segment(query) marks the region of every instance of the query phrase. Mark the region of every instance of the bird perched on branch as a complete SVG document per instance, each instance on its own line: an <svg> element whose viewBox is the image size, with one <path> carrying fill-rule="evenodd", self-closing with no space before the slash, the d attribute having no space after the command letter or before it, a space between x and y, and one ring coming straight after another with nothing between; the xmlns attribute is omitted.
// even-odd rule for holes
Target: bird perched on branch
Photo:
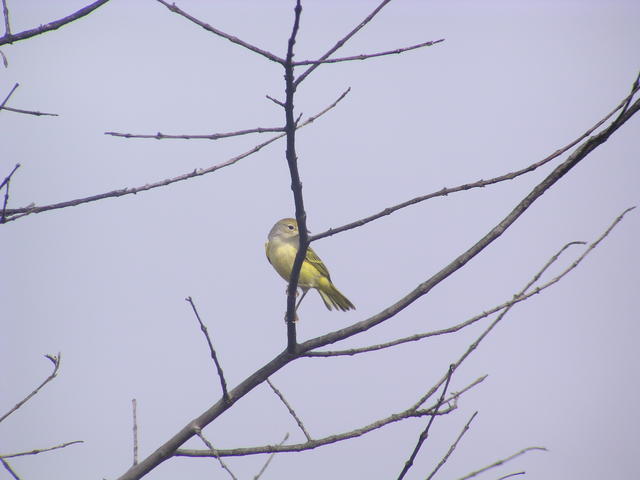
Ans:
<svg viewBox="0 0 640 480"><path fill-rule="evenodd" d="M310 288L316 288L328 310L334 308L344 311L356 308L332 283L328 269L312 249L308 247L299 274L298 286L302 289L303 293L297 304L296 309ZM286 218L277 222L270 231L265 246L267 258L278 274L288 282L292 271L294 261L299 248L299 234L297 221L292 218Z"/></svg>

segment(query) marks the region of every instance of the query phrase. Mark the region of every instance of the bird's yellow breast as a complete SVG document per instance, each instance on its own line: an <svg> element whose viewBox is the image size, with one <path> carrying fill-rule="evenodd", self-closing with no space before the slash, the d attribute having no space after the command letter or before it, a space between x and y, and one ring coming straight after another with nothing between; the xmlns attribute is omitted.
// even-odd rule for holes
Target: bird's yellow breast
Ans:
<svg viewBox="0 0 640 480"><path fill-rule="evenodd" d="M274 239L265 244L266 255L269 261L280 276L288 282L298 249L297 246L287 242ZM317 288L322 277L320 273L313 265L306 261L303 261L298 283L299 286L305 288Z"/></svg>

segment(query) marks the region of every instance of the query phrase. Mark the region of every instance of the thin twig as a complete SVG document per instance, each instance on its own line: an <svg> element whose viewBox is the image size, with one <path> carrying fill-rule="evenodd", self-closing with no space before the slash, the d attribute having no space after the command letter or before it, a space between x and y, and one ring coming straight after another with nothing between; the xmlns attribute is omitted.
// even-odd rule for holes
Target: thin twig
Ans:
<svg viewBox="0 0 640 480"><path fill-rule="evenodd" d="M522 472L517 472L506 475L499 478L496 480L506 480L506 479L520 475L523 475L527 473L524 471L520 471Z"/></svg>
<svg viewBox="0 0 640 480"><path fill-rule="evenodd" d="M280 399L296 422L299 427L307 439L307 440L311 441L312 439L305 427L303 423L291 406L285 398L283 394L273 385L269 378L266 379L268 384L276 395Z"/></svg>
<svg viewBox="0 0 640 480"><path fill-rule="evenodd" d="M485 374L458 392L452 393L444 400L444 404L455 404L444 409L437 410L436 405L423 409L417 409L413 405L407 409L353 430L302 443L287 445L268 445L256 447L229 449L215 449L215 455L222 456L241 456L272 453L295 452L310 450L322 446L361 436L390 424L409 418L417 418L434 415L445 415L456 409L455 403L465 393L481 383L487 378ZM179 449L173 454L176 456L199 457L211 456L210 451L190 449Z"/></svg>
<svg viewBox="0 0 640 480"><path fill-rule="evenodd" d="M19 476L17 474L12 468L9 464L9 463L5 461L2 457L0 457L0 461L4 467L15 480L21 480Z"/></svg>
<svg viewBox="0 0 640 480"><path fill-rule="evenodd" d="M283 64L285 60L270 52L262 49L213 27L210 25L190 15L175 5L175 3L171 4L163 0L156 0L171 11L180 15L206 30L228 40L233 43L241 46L249 50L259 54L272 61Z"/></svg>
<svg viewBox="0 0 640 480"><path fill-rule="evenodd" d="M404 52L420 48L435 45L445 41L445 39L440 39L433 41L429 41L410 46L387 51L370 54L363 54L346 57L321 60L307 60L294 62L294 66L325 64L344 62L358 60L362 60L384 56L403 53Z"/></svg>
<svg viewBox="0 0 640 480"><path fill-rule="evenodd" d="M3 181L0 185L0 189L6 185L3 205L2 212L0 216L0 223L4 223L6 218L6 211L9 198L9 191L11 178L12 176L20 166L18 162L6 178Z"/></svg>
<svg viewBox="0 0 640 480"><path fill-rule="evenodd" d="M41 34L45 32L57 29L67 24L87 15L110 0L98 0L87 6L82 8L70 15L58 20L42 25L38 27L15 34L6 34L0 38L0 45L9 44Z"/></svg>
<svg viewBox="0 0 640 480"><path fill-rule="evenodd" d="M270 100L280 107L284 108L284 104L283 102L272 97L268 95L266 95L266 98Z"/></svg>
<svg viewBox="0 0 640 480"><path fill-rule="evenodd" d="M434 331L416 334L398 339L379 344L350 349L331 351L318 351L306 352L303 356L312 357L322 357L349 356L388 348L434 336L454 333L480 320L526 300L540 293L558 282L573 269L578 266L573 264L560 274L547 282L537 287L530 292L520 295L514 295L512 299L474 316L460 323L450 327ZM536 282L548 267L557 260L560 255L568 248L573 245L584 245L587 243L580 241L574 241L566 244L548 261L546 265L533 276L526 288L527 289Z"/></svg>
<svg viewBox="0 0 640 480"><path fill-rule="evenodd" d="M215 364L220 382L221 386L223 399L226 401L229 401L229 395L227 390L227 386L223 371L217 356L208 332L207 328L201 319L199 314L193 301L191 297L187 297L185 300L190 304L197 319L200 326L201 330L205 336L209 347L211 357Z"/></svg>
<svg viewBox="0 0 640 480"><path fill-rule="evenodd" d="M264 472L271 462L275 455L275 451L268 456L268 457L264 464L258 473L254 476L253 480L259 480L260 477ZM281 446L285 443L289 436L289 433L286 433L283 439L278 445Z"/></svg>
<svg viewBox="0 0 640 480"><path fill-rule="evenodd" d="M6 0L2 0L3 12L5 28L5 35L10 35L11 33L10 23L9 18L9 13Z"/></svg>
<svg viewBox="0 0 640 480"><path fill-rule="evenodd" d="M52 373L34 390L22 400L15 405L15 406L2 416L0 418L0 423L17 410L35 395L48 383L53 380L56 376L60 367L61 361L61 352L57 356L51 355L44 355L53 363L54 367Z"/></svg>
<svg viewBox="0 0 640 480"><path fill-rule="evenodd" d="M54 446L40 449L36 449L29 451L10 454L0 454L0 458L11 458L23 456L34 455L59 449L65 448L72 445L77 444L84 443L84 440L79 440L75 441L67 442Z"/></svg>
<svg viewBox="0 0 640 480"><path fill-rule="evenodd" d="M210 440L206 439L202 433L201 429L197 428L195 432L205 444L209 449L211 453L218 461L221 467L222 468L229 473L233 480L237 480L236 476L233 473L230 469L222 459L217 453L217 451L209 441Z"/></svg>
<svg viewBox="0 0 640 480"><path fill-rule="evenodd" d="M180 135L164 134L160 132L153 134L135 134L115 132L104 132L104 134L116 137L132 138L155 139L159 140L166 139L201 139L216 140L255 133L263 133L284 132L284 128L280 127L272 127L268 128L258 127L259 128L248 129L231 132L216 133L210 134L196 135L184 134Z"/></svg>
<svg viewBox="0 0 640 480"><path fill-rule="evenodd" d="M383 0L369 15L344 37L340 39L337 43L318 59L319 62L323 62L327 59L340 48L361 29L371 21L391 0ZM312 65L296 78L295 83L296 86L300 84L310 73L318 67L322 63L317 63Z"/></svg>
<svg viewBox="0 0 640 480"><path fill-rule="evenodd" d="M435 412L430 418L425 428L420 435L417 443L409 458L406 462L398 477L398 480L402 480L413 464L416 457L424 442L428 437L430 428L434 421L435 417ZM435 408L436 412L443 403L445 398L450 381L454 370L454 366L450 365L447 375L447 378L443 390Z"/></svg>
<svg viewBox="0 0 640 480"><path fill-rule="evenodd" d="M463 428L458 436L445 455L427 478L426 480L431 480L435 475L440 468L444 465L455 449L462 438L470 428L470 425L479 412L475 411Z"/></svg>
<svg viewBox="0 0 640 480"><path fill-rule="evenodd" d="M26 114L37 116L59 116L59 114L34 111L27 110L4 106L4 107L1 108L4 110L9 111L17 113Z"/></svg>
<svg viewBox="0 0 640 480"><path fill-rule="evenodd" d="M536 450L539 451L547 451L546 447L528 447L510 456L503 459L498 460L491 464L476 471L470 473L458 479L459 480L466 480L473 477L478 475L488 470L504 464L515 458L528 452Z"/></svg>
<svg viewBox="0 0 640 480"><path fill-rule="evenodd" d="M132 410L133 432L133 465L138 464L138 434L137 411L137 401L134 397L132 400Z"/></svg>
<svg viewBox="0 0 640 480"><path fill-rule="evenodd" d="M147 184L137 187L125 188L83 198L42 206L31 206L14 209L7 209L7 222L13 221L31 214L54 210L96 201L106 198L114 198L137 193L165 186L192 178L208 174L218 170L222 168L230 166L247 157L259 151L266 146L285 136L284 133L273 137L268 140L237 156L213 166L203 169L197 169L179 176ZM297 127L300 129L307 126L331 110L351 91L349 87L330 105L315 115L309 117Z"/></svg>
<svg viewBox="0 0 640 480"><path fill-rule="evenodd" d="M620 112L619 116L625 113L631 103L633 97L640 89L640 71L632 84L631 91L629 96L623 107Z"/></svg>
<svg viewBox="0 0 640 480"><path fill-rule="evenodd" d="M0 109L2 109L6 106L5 105L14 92L19 86L19 83L15 83L14 85L8 94L0 105Z"/></svg>

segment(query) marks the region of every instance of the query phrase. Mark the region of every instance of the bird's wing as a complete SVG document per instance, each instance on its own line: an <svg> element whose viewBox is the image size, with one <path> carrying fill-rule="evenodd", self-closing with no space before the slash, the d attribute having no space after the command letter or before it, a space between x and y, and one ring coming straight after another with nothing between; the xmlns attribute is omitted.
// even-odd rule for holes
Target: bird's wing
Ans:
<svg viewBox="0 0 640 480"><path fill-rule="evenodd" d="M322 261L313 250L313 249L309 247L306 252L306 260L311 264L318 270L321 275L327 277L330 281L330 276L329 272L327 268Z"/></svg>
<svg viewBox="0 0 640 480"><path fill-rule="evenodd" d="M265 245L265 254L270 264L271 264L271 260L269 259L268 252L268 242L266 242Z"/></svg>

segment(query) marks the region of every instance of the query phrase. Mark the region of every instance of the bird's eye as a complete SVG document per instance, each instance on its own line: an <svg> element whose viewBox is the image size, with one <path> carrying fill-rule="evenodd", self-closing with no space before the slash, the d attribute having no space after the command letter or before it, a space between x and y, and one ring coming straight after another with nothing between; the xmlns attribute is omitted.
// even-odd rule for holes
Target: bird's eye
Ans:
<svg viewBox="0 0 640 480"><path fill-rule="evenodd" d="M290 230L294 230L295 227L293 226L295 225L289 224L288 223L287 228Z"/></svg>

